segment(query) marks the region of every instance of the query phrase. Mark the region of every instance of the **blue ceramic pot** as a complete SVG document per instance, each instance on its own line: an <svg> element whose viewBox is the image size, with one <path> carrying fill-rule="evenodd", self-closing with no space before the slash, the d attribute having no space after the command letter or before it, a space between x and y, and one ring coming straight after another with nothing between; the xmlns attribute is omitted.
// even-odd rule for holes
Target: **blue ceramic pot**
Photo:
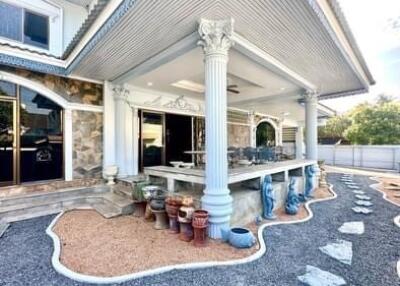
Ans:
<svg viewBox="0 0 400 286"><path fill-rule="evenodd" d="M251 231L245 228L243 228L235 227L230 230L229 239L229 243L233 246L237 248L249 248L253 246L256 241L256 239Z"/></svg>

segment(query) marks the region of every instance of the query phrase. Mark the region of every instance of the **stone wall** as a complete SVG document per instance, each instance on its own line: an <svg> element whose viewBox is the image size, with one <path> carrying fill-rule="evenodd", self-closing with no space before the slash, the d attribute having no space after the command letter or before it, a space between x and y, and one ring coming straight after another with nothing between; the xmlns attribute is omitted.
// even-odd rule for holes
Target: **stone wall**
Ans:
<svg viewBox="0 0 400 286"><path fill-rule="evenodd" d="M49 74L45 74L6 66L0 64L0 70L15 74L22 77L26 78L39 83L63 97L70 102L94 105L103 105L102 86L103 85L62 77Z"/></svg>
<svg viewBox="0 0 400 286"><path fill-rule="evenodd" d="M246 147L250 146L250 126L233 124L229 124L227 125L228 131L228 147Z"/></svg>
<svg viewBox="0 0 400 286"><path fill-rule="evenodd" d="M72 115L73 125L73 175L74 179L83 178L101 178L102 172L102 159L103 155L102 148L102 139L103 135L102 132L103 120L102 113L98 112L80 111L73 111Z"/></svg>

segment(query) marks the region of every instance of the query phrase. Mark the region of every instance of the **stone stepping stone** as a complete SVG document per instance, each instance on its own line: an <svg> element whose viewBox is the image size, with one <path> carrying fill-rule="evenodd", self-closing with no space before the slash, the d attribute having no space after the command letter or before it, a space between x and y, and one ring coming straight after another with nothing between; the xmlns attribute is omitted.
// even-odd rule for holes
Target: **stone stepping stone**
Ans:
<svg viewBox="0 0 400 286"><path fill-rule="evenodd" d="M333 274L327 271L322 270L316 267L307 264L306 269L306 273L301 276L297 276L298 280L307 285L312 286L338 286L345 285L346 281L341 277Z"/></svg>
<svg viewBox="0 0 400 286"><path fill-rule="evenodd" d="M359 185L357 183L351 182L345 182L346 185Z"/></svg>
<svg viewBox="0 0 400 286"><path fill-rule="evenodd" d="M0 223L0 239L6 231L10 225L9 223Z"/></svg>
<svg viewBox="0 0 400 286"><path fill-rule="evenodd" d="M357 190L361 188L359 186L351 185L350 185L346 187L349 187L347 188L353 189L357 189Z"/></svg>
<svg viewBox="0 0 400 286"><path fill-rule="evenodd" d="M356 198L360 200L367 200L368 201L372 199L368 196L364 195L355 195Z"/></svg>
<svg viewBox="0 0 400 286"><path fill-rule="evenodd" d="M362 200L358 200L354 202L356 203L355 204L359 206L363 206L368 207L374 205L369 201Z"/></svg>
<svg viewBox="0 0 400 286"><path fill-rule="evenodd" d="M373 210L369 209L369 208L357 206L358 207L353 207L352 209L355 213L362 214L369 214L373 212Z"/></svg>
<svg viewBox="0 0 400 286"><path fill-rule="evenodd" d="M344 240L337 240L337 242L331 243L319 248L322 252L339 261L345 264L350 265L351 265L352 259L352 242Z"/></svg>
<svg viewBox="0 0 400 286"><path fill-rule="evenodd" d="M354 221L352 222L345 222L339 229L338 228L339 232L349 234L357 234L359 235L364 233L364 223L361 221Z"/></svg>
<svg viewBox="0 0 400 286"><path fill-rule="evenodd" d="M352 182L354 181L350 178L341 178L340 180L343 182Z"/></svg>
<svg viewBox="0 0 400 286"><path fill-rule="evenodd" d="M354 190L353 193L357 194L361 194L361 195L365 194L365 192L360 190Z"/></svg>

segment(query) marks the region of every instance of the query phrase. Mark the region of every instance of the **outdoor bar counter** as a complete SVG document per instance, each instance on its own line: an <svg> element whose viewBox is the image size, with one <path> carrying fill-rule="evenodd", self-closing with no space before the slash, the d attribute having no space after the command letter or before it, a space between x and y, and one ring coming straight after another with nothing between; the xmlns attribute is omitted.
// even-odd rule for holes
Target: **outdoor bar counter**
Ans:
<svg viewBox="0 0 400 286"><path fill-rule="evenodd" d="M228 183L231 184L244 181L258 178L262 178L267 175L272 175L274 181L287 181L289 176L297 176L299 177L304 175L304 167L318 163L314 160L285 160L287 161L269 162L265 164L229 168L228 173ZM196 168L192 169L179 168L167 166L144 167L144 174L151 176L165 178L167 181L167 189L172 192L175 191L175 181L180 181L201 184L205 184L205 170Z"/></svg>

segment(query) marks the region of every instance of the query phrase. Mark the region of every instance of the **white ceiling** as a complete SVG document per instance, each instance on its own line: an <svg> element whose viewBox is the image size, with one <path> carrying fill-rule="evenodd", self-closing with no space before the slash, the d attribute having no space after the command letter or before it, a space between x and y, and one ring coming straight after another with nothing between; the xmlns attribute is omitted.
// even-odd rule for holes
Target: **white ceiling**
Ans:
<svg viewBox="0 0 400 286"><path fill-rule="evenodd" d="M244 100L254 100L258 98L266 98L270 96L275 96L291 94L300 94L301 90L296 86L278 75L271 72L235 50L231 50L229 55L228 68L228 84L236 85L241 94L237 94L228 92L228 103L240 102ZM133 78L126 83L145 88L150 88L159 91L188 96L199 99L204 97L203 93L194 92L170 85L181 80L187 80L204 85L204 72L203 53L201 48L197 48L172 61L161 66L148 73L136 78ZM152 86L148 86L151 82Z"/></svg>
<svg viewBox="0 0 400 286"><path fill-rule="evenodd" d="M243 0L239 1L225 0L167 0L159 1L137 0L135 4L127 13L93 48L74 69L74 74L85 77L101 80L112 80L134 68L178 41L196 31L198 20L202 17L212 19L219 19L231 17L235 20L235 32L239 34L246 39L316 86L324 94L329 94L362 89L364 87L332 37L308 1L278 0ZM246 67L238 65L237 69L245 69ZM235 72L233 66L230 71Z"/></svg>

